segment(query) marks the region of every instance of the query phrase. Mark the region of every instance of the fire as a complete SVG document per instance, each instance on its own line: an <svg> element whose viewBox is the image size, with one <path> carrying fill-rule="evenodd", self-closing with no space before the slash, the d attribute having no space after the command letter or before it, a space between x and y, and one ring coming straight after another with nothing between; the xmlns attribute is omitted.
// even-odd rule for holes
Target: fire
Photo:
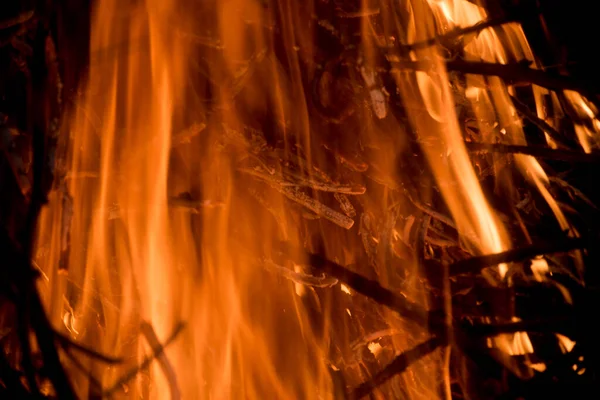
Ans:
<svg viewBox="0 0 600 400"><path fill-rule="evenodd" d="M227 70L211 75L219 81L220 110L210 117L197 102L192 112L194 95L188 86L193 66L188 62L194 51L191 41L180 39L194 21L178 8L177 2L152 1L127 3L110 0L100 2L95 10L91 44L92 64L82 100L71 121L72 145L69 155L71 178L66 189L73 201L67 273L54 271L50 301L56 327L62 324L76 339L106 354L121 354L127 362L110 368L88 359L85 367L102 387L117 392L127 387L127 396L161 398L259 398L267 392L278 398L310 397L307 392L327 394L329 383L319 340L312 336L293 290L283 289L264 278L260 260L262 243L278 239L278 227L264 223L258 238L247 218L258 211L238 198L235 171L226 165L231 162L210 130L227 128L238 136L244 128L227 99L232 93L225 83L240 76L247 45L240 41L245 22L231 18L241 6L245 18L266 18L260 7L245 6L245 2L219 4L220 33ZM141 371L134 382L119 383L121 378L168 338L181 321L187 326L149 371ZM74 368L76 391L83 397L101 390ZM192 192L201 193L203 201L195 201L179 194ZM254 88L257 99L264 89L258 81ZM243 235L239 242L232 241L232 230ZM47 214L65 212L56 204ZM183 140L191 143L189 149L179 145ZM42 229L49 229L50 221L42 223ZM97 171L94 177L85 176L88 171ZM146 339L138 336L141 328ZM201 143L193 141L203 135Z"/></svg>
<svg viewBox="0 0 600 400"><path fill-rule="evenodd" d="M360 42L320 65L312 31L315 24L348 41L328 20L312 21L316 4L280 0L274 6L259 1L227 0L198 4L177 0L99 0L93 15L90 74L68 123L67 177L42 217L39 234L48 250L40 266L49 279L39 283L54 326L99 352L123 356L124 363L108 366L90 357L68 366L81 398L108 392L134 398L335 398L331 372L341 368L354 386L368 378L360 361L345 366L335 362L350 346L350 332L375 319L393 334L366 344L377 365L416 344L427 333L391 311L358 311L345 305L359 302L360 294L330 276L314 274L305 252L318 252L342 265L365 263L364 271L386 286L398 285L398 264L406 271L402 292L428 310L428 295L420 283L420 258L407 243L417 224L399 182L410 179L409 172L399 170L397 160L411 151L405 132L412 128L460 236L461 246L473 254L497 253L513 247L507 230L488 201L469 157L452 90L461 90L474 114L481 141L527 144L511 95L516 93L499 78L467 74L464 85L451 75L436 45L397 50L486 20L484 9L466 0L416 0L405 2L363 2L360 10L344 11L344 18L360 21ZM511 60L535 62L522 30L515 22L471 36L464 48L466 60L507 64ZM384 397L436 398L449 396L448 349L430 354L422 364L382 390ZM548 178L535 157L516 155L517 168L548 202L562 228L577 236L548 190ZM564 93L580 118L590 120L576 127L581 147L588 153L597 135L596 111L579 93ZM524 355L536 351L525 332L501 335L489 342L509 355ZM341 83L345 74L363 82L365 108L349 106L346 98L331 98L328 90L357 95ZM379 72L377 50L390 47L387 57L399 94L388 93ZM496 189L516 199L511 179L496 159ZM389 109L388 100L398 94L407 112L408 128ZM492 285L510 285L507 264L485 276ZM537 116L551 124L543 103L545 90L536 86ZM344 57L353 52L360 54L356 73L349 72ZM334 126L344 120L353 121L354 131L340 133ZM281 241L303 250L282 258ZM549 267L539 259L534 274L541 281ZM426 72L406 68L406 61L429 64ZM318 76L314 97L306 91L305 81ZM311 107L324 109L318 123L309 116ZM132 375L155 352L156 362ZM559 145L546 133L550 146ZM518 321L511 311L506 320Z"/></svg>

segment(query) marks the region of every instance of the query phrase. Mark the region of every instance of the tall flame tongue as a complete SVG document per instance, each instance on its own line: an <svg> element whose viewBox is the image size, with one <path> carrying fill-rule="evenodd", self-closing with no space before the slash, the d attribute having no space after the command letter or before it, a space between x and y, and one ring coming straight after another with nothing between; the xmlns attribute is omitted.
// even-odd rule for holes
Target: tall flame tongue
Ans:
<svg viewBox="0 0 600 400"><path fill-rule="evenodd" d="M399 182L411 178L397 167L409 148L403 126L388 109L386 92L376 67L377 53L428 39L457 27L473 25L487 18L482 9L465 0L363 1L362 11L346 10L336 2L345 29L360 29L361 35L341 33L328 21L316 21L315 10L327 2L298 6L303 3L283 0L267 5L260 1L221 0L199 4L176 0L100 0L94 13L89 78L69 125L68 176L42 217L39 234L49 244L40 265L49 279L40 283L54 326L62 326L72 337L104 353L124 355L124 363L108 367L100 361L83 356L80 367L71 366L77 392L82 397L99 394L100 388L132 398L332 398L334 391L329 366L333 359L354 359L346 353L363 345L350 342L351 335L373 337L372 328L390 339L384 347L374 342L364 344L378 368L423 339L423 332L397 314L367 306L345 286L330 288L325 296L306 286L328 287L338 283L332 277L311 275L302 251L282 257L281 241L316 251L341 264L355 263L385 286L400 290L425 309L428 295L420 284L418 258L408 245L416 218L403 214L405 197ZM507 232L488 203L469 158L455 109L449 74L436 46L427 46L396 55L386 53L408 117L459 232L462 246L473 253L496 253L511 247ZM465 93L483 139L493 143L496 133L488 124L498 122L508 143L526 144L508 89L499 79L468 75ZM513 23L474 36L464 48L466 60L504 63L534 59L520 28ZM449 358L433 355L381 390L389 397L430 398L449 395L449 382L439 387ZM534 157L516 156L517 166L548 202L562 228L570 227L546 187L548 179ZM564 96L585 123L577 127L582 148L588 152L594 143L595 111L580 95L569 92ZM315 23L341 41L357 39L332 61L314 46L312 33ZM513 356L534 351L526 333L495 337L494 346ZM350 385L357 385L368 378L361 360L341 366ZM344 87L344 79L362 82L365 100L331 96L337 90L357 98L356 90ZM511 179L497 167L496 189L514 195ZM507 284L505 264L486 276L492 284ZM543 119L542 88L534 87L539 116ZM136 369L154 351L158 360L138 373ZM323 115L313 121L307 117L313 108ZM317 82L311 94L306 93L306 81ZM351 52L356 71L343 58ZM416 65L427 64L426 71L414 71ZM348 176L355 184L338 183ZM346 305L359 309L355 316Z"/></svg>
<svg viewBox="0 0 600 400"><path fill-rule="evenodd" d="M95 377L92 382L74 367L77 391L84 398L99 391L97 382L111 393L127 393L127 397L181 398L311 398L316 394L329 397L331 382L319 341L314 336L292 286L281 285L274 274L266 276L261 257L284 230L283 238L297 242L294 231L276 225L236 179L230 154L221 150L226 146L253 147L228 100L243 69L247 51L266 44L260 33L250 32L251 47L244 40L246 18L269 20L258 3L253 6L241 0L216 4L223 47L188 33L198 21L188 18L178 2L159 0L133 1L101 0L95 10L91 43L92 58L88 84L70 127L72 142L66 199L73 198L72 207L56 201L42 221L42 232L54 232L53 252L44 264L53 288L46 292L55 325L63 324L74 338L108 354L124 354L126 362L107 369L103 363L88 361L84 366ZM214 113L207 113L200 95L187 86L200 71L191 45L201 43L210 59L217 48L225 50L222 66L206 72L222 92L212 95L220 101ZM264 98L281 109L279 98L289 94L265 91L268 71L262 70L265 81L247 82L245 111L263 107ZM119 382L177 332L183 320L187 326L149 371L147 367L126 383ZM68 229L69 209L75 210L70 229L70 254L66 255L61 230ZM275 207L282 207L281 194L267 200ZM194 140L190 147L177 145ZM293 197L296 191L283 191Z"/></svg>

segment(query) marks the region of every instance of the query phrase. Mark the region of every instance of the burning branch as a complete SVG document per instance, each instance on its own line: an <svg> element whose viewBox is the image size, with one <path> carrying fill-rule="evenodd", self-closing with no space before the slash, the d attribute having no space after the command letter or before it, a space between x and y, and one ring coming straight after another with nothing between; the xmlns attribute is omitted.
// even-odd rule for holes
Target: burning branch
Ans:
<svg viewBox="0 0 600 400"><path fill-rule="evenodd" d="M557 143L562 144L563 138L561 134L553 127L545 121L541 119L534 113L530 111L528 107L516 98L514 96L510 96L511 100L513 101L513 105L517 111L541 130L546 133Z"/></svg>
<svg viewBox="0 0 600 400"><path fill-rule="evenodd" d="M561 75L530 68L525 64L503 64L486 62L470 61L456 59L445 61L445 65L448 71L470 74L500 77L507 85L532 84L556 91L569 90L578 92L585 96L591 101L596 101L595 98L599 91L566 75ZM419 71L430 72L434 64L426 61L414 61L402 60L397 57L388 57L392 67L391 73L404 70Z"/></svg>
<svg viewBox="0 0 600 400"><path fill-rule="evenodd" d="M434 337L418 345L411 349L404 352L399 355L381 371L376 374L369 380L356 387L349 395L349 399L354 400L358 400L366 396L376 388L390 379L394 376L403 372L408 369L411 365L425 356L431 353L444 344L444 340Z"/></svg>
<svg viewBox="0 0 600 400"><path fill-rule="evenodd" d="M124 360L120 357L109 356L76 342L67 337L60 332L54 331L54 334L56 338L65 350L68 352L71 348L80 352L81 352L94 359L108 364L117 364L122 362Z"/></svg>
<svg viewBox="0 0 600 400"><path fill-rule="evenodd" d="M163 350L157 350L163 348L152 326L146 322L142 322L141 327L141 331L144 336L153 350L163 372L167 379L170 390L171 400L179 400L181 396L177 379L174 369Z"/></svg>
<svg viewBox="0 0 600 400"><path fill-rule="evenodd" d="M350 229L354 224L354 220L338 212L319 202L298 189L293 187L278 186L274 185L273 187L288 198L302 205L312 211L316 214L346 229Z"/></svg>
<svg viewBox="0 0 600 400"><path fill-rule="evenodd" d="M278 274L294 282L302 285L323 288L332 287L338 283L338 279L322 275L321 277L317 277L304 273L293 271L277 264L270 260L265 259L262 263L263 267L267 270Z"/></svg>
<svg viewBox="0 0 600 400"><path fill-rule="evenodd" d="M566 238L552 243L530 245L526 247L518 248L495 254L474 257L459 261L449 266L451 276L466 274L478 274L484 268L505 263L518 262L522 262L540 255L556 253L568 252L573 250L585 248L588 244L583 238Z"/></svg>
<svg viewBox="0 0 600 400"><path fill-rule="evenodd" d="M292 181L285 180L283 176L279 174L269 174L264 172L259 169L241 168L239 170L244 173L254 176L265 182L275 184L284 187L308 187L320 191L344 194L357 195L364 194L367 189L361 185L346 185L327 182L321 182L303 177L296 174L292 176L296 179ZM286 175L293 175L288 172Z"/></svg>
<svg viewBox="0 0 600 400"><path fill-rule="evenodd" d="M160 357L164 352L167 346L169 346L179 335L185 327L185 323L178 323L176 326L170 336L166 339L164 343L160 345L156 337L150 337L146 336L147 340L157 346L152 346L152 354L144 358L144 360L137 366L133 368L126 373L109 388L104 391L103 396L110 397L118 391L122 389L122 385L128 382L136 376L141 371L147 368L155 359ZM177 388L176 381L169 380L170 384L174 384L176 386L170 386L173 394L173 390ZM171 372L167 366L167 372L164 373L169 377ZM166 368L164 362L161 366L163 370Z"/></svg>
<svg viewBox="0 0 600 400"><path fill-rule="evenodd" d="M419 305L410 301L404 297L396 294L390 290L383 287L377 282L369 279L349 269L331 261L317 254L309 253L307 259L311 266L337 279L359 293L373 300L378 303L398 312L400 316L422 326L427 326L429 321L433 324L441 322ZM292 248L284 242L281 247L289 252ZM429 317L433 317L431 322Z"/></svg>
<svg viewBox="0 0 600 400"><path fill-rule="evenodd" d="M427 40L405 45L400 45L399 48L405 51L411 51L432 46L438 43L442 44L445 47L452 47L451 42L477 35L482 31L490 28L520 21L515 15L510 17L493 18L482 21L472 26L461 28L456 28L445 34L437 36Z"/></svg>
<svg viewBox="0 0 600 400"><path fill-rule="evenodd" d="M600 163L600 155L594 153L590 154L576 151L554 149L528 145L512 145L496 143L487 143L465 142L467 149L474 153L487 152L491 152L528 155L541 158L576 163Z"/></svg>

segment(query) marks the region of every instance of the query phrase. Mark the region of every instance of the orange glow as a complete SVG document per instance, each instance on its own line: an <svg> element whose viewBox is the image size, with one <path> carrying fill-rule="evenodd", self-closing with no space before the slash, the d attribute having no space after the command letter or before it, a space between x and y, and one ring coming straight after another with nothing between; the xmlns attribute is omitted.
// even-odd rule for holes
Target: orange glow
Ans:
<svg viewBox="0 0 600 400"><path fill-rule="evenodd" d="M473 254L497 253L513 247L506 229L489 203L468 154L451 87L455 83L437 46L415 49L401 56L432 64L428 71L407 71L393 64L401 55L388 54L394 79L411 127L407 127L392 113L376 60L376 48L423 41L486 19L483 9L465 0L427 0L363 2L362 9L348 15L379 18L377 27L365 17L360 22L361 42L348 48L361 54L355 77L363 87L362 107L348 107L330 120L352 119L356 129L342 139L334 124L309 119L310 97L303 82L322 75L316 92L338 85L338 77L315 61L313 25L333 27L328 20L312 21L315 4L278 0L276 8L261 1L223 0L202 3L180 0L99 0L93 15L90 71L64 130L69 133L66 185L54 193L40 221L40 267L47 278L38 282L53 323L72 338L103 353L121 356L126 362L111 367L83 355L81 363L94 379L68 363L78 395L84 398L100 390L95 382L125 398L242 399L334 399L330 370L342 370L350 387L369 379L360 360L342 366L340 353L350 353L350 327L367 335L376 329L360 325L364 319L375 319L389 333L385 343L378 337L366 341L363 347L381 367L428 334L390 310L363 306L363 298L351 288L326 275L314 276L303 252L278 261L281 240L322 255L342 265L361 264L359 272L397 290L399 264L407 277L401 292L423 308L430 309L416 250L405 244L418 224L401 189L409 173L398 168L398 158L411 152L406 133L412 127L460 236L461 246ZM481 141L526 144L521 122L509 96L515 92L498 78L467 75L464 96L477 119L469 123L480 132ZM447 350L439 350L377 392L378 398L446 399L450 392ZM466 60L508 63L510 59L534 61L521 27L513 23L502 26L503 40L490 28L472 38L465 48ZM516 165L547 201L561 227L577 236L548 190L548 177L534 157L515 155ZM576 127L581 146L587 152L596 137L596 111L578 94L564 93L577 112L594 123ZM535 352L526 332L498 336L489 342L511 356ZM186 326L158 359L125 384L119 381L173 334L184 322ZM515 196L511 180L495 158L496 190ZM492 285L509 284L506 264L485 276ZM544 113L543 89L534 86L537 116L552 123ZM535 277L542 281L549 266L539 261ZM333 303L340 296L344 305L334 319ZM321 97L338 107L345 99ZM397 7L397 16L380 11ZM324 142L330 136L337 147ZM370 191L374 181L382 188ZM365 309L345 308L348 303Z"/></svg>
<svg viewBox="0 0 600 400"><path fill-rule="evenodd" d="M263 244L279 238L279 225L264 222L258 237L243 216L259 213L250 198L231 204L238 195L233 169L227 167L229 155L222 152L214 131L224 124L239 135L243 123L228 107L227 97L233 95L225 84L241 77L247 48L240 35L246 21L229 17L234 15L267 20L265 12L244 2L224 2L219 5L221 36L227 69L221 72L222 112L210 117L199 107L192 110L190 88L192 44L180 39L185 30L194 26L174 1L129 2L127 6L116 0L102 0L95 9L91 45L92 63L84 95L73 116L68 191L74 198L68 274L52 270L52 255L45 266L56 280L47 299L53 312L55 326L62 325L75 339L107 354L123 355L126 364L110 368L89 360L83 364L106 389L125 393L132 398L168 398L176 392L185 398L308 398L317 392L327 399L330 385L321 343L305 326L307 322L293 290L266 279L259 262ZM143 360L157 344L166 340L181 321L187 326L166 350L166 358L176 373L169 378L161 358L149 371L143 371L131 382L115 386L119 379ZM77 393L84 399L97 388L73 366ZM51 215L60 215L60 204L53 203L41 224L41 236L60 225ZM190 191L190 187L198 189L206 200L194 208L183 200L172 201L181 193ZM231 229L242 232L245 242L235 243L231 240ZM251 85L259 98L265 88L259 80ZM276 68L267 64L259 73L265 75ZM282 196L268 199L275 204L283 202ZM267 39L256 35L258 47ZM272 92L271 102L283 94ZM138 334L144 325L146 340ZM128 51L113 52L119 45ZM98 172L86 177L87 170ZM191 128L184 125L192 118ZM266 214L259 217L270 222ZM194 230L204 233L195 237Z"/></svg>

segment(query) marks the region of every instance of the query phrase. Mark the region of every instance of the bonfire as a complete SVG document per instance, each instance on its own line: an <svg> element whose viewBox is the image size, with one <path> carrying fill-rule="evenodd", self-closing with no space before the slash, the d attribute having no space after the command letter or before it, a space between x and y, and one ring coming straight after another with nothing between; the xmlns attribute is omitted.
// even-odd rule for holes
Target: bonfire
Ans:
<svg viewBox="0 0 600 400"><path fill-rule="evenodd" d="M600 216L595 190L600 154L599 90L585 68L589 64L562 27L576 17L560 12L576 8L557 2L554 9L532 1L468 0L316 0L309 2L286 0L107 0L51 1L0 5L0 163L1 211L0 394L3 398L112 399L427 399L553 398L597 392L596 263Z"/></svg>

